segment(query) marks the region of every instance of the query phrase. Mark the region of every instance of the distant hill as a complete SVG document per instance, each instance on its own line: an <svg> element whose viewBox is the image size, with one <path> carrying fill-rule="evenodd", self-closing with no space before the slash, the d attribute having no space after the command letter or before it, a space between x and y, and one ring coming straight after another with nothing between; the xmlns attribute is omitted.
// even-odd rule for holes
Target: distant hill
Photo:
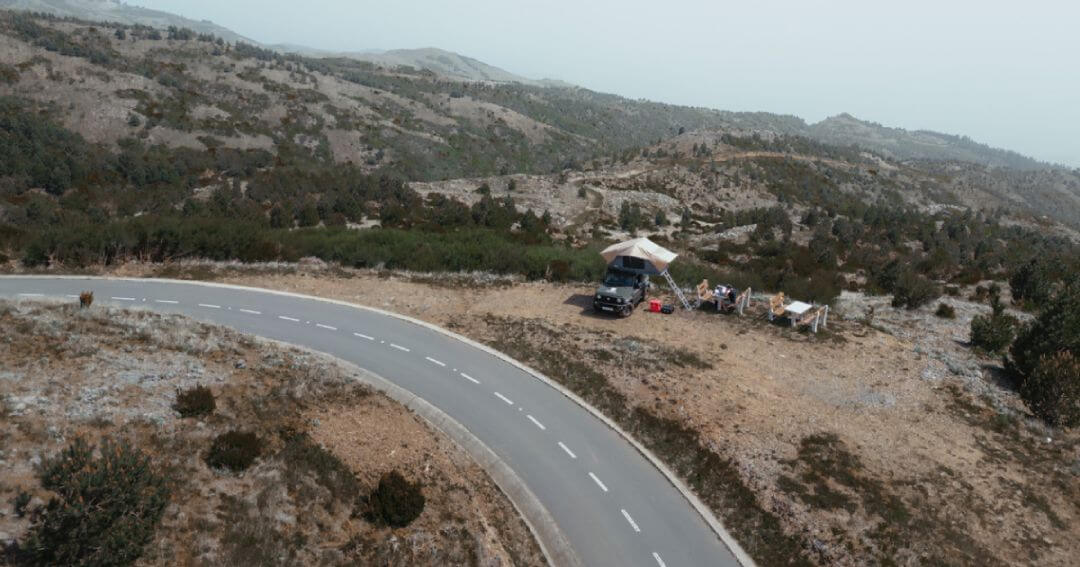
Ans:
<svg viewBox="0 0 1080 567"><path fill-rule="evenodd" d="M997 167L1006 167L1023 170L1044 169L1051 165L1012 151L995 148L976 142L965 136L958 136L923 130L909 131L904 129L887 127L877 123L860 120L846 113L831 117L807 127L805 134L823 142L839 145L856 145L898 159L926 159L946 161L955 160Z"/></svg>
<svg viewBox="0 0 1080 567"><path fill-rule="evenodd" d="M115 0L0 0L0 9L4 9L37 12L90 21L123 23L129 25L143 25L159 28L165 28L172 26L191 29L199 33L211 34L230 42L242 41L253 44L257 43L229 29L205 20L197 21L167 12L134 6Z"/></svg>
<svg viewBox="0 0 1080 567"><path fill-rule="evenodd" d="M572 86L567 83L550 80L533 80L460 54L432 47L415 49L402 49L385 51L375 50L348 52L333 52L302 46L287 44L276 44L268 47L287 53L294 53L310 57L343 57L367 62L390 69L398 67L411 67L418 70L425 70L450 79L463 81L514 82L537 86Z"/></svg>

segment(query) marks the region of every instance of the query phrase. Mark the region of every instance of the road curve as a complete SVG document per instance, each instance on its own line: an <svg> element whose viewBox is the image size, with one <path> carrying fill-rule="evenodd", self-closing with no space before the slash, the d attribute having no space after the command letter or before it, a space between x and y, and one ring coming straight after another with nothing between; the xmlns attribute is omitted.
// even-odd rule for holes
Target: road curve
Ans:
<svg viewBox="0 0 1080 567"><path fill-rule="evenodd" d="M92 290L98 303L178 313L270 339L302 346L338 357L385 378L430 403L462 425L508 465L547 510L585 566L740 566L735 554L721 540L689 502L633 445L587 410L522 369L490 353L424 325L376 311L317 299L245 288L174 281L39 277L0 277L0 298L63 298L73 301L81 291Z"/></svg>

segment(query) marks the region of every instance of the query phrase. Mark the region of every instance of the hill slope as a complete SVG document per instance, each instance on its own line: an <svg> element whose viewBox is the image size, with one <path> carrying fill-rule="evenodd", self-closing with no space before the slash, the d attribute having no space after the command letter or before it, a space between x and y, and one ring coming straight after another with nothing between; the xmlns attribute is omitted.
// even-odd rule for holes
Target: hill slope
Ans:
<svg viewBox="0 0 1080 567"><path fill-rule="evenodd" d="M239 41L254 42L226 28L205 20L201 21L193 20L167 12L129 5L118 0L0 0L0 9L18 10L50 14L61 17L91 21L120 23L130 25L143 25L158 28L165 28L172 26L191 29L198 33L211 34L231 42Z"/></svg>
<svg viewBox="0 0 1080 567"><path fill-rule="evenodd" d="M969 138L924 130L911 131L883 126L876 123L860 120L848 114L840 114L807 127L806 134L823 142L841 145L855 145L899 159L926 159L963 161L998 167L1007 167L1019 169L1047 169L1047 164L1009 150L994 148L974 141Z"/></svg>

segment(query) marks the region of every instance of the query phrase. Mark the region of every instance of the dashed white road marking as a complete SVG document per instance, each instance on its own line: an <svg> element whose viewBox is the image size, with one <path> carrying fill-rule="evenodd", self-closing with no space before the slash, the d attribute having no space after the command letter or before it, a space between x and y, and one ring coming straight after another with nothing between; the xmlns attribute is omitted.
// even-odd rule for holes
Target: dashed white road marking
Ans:
<svg viewBox="0 0 1080 567"><path fill-rule="evenodd" d="M337 331L338 329L337 328L332 326L319 323L315 325L321 328L333 331Z"/></svg>
<svg viewBox="0 0 1080 567"><path fill-rule="evenodd" d="M135 301L136 299L132 297L118 297L114 296L110 298L114 300L127 301Z"/></svg>
<svg viewBox="0 0 1080 567"><path fill-rule="evenodd" d="M658 553L654 552L652 554L658 565L658 567L666 567L666 565Z"/></svg>
<svg viewBox="0 0 1080 567"><path fill-rule="evenodd" d="M260 315L263 314L259 311L247 309L239 309L241 312L253 315Z"/></svg>
<svg viewBox="0 0 1080 567"><path fill-rule="evenodd" d="M608 488L606 486L593 472L589 472L588 474L594 481L604 492L608 492Z"/></svg>
<svg viewBox="0 0 1080 567"><path fill-rule="evenodd" d="M390 346L393 348L400 350L404 352L411 352L410 348L404 347L390 342Z"/></svg>
<svg viewBox="0 0 1080 567"><path fill-rule="evenodd" d="M354 332L353 335L370 341L374 341L374 337L369 336L364 334Z"/></svg>
<svg viewBox="0 0 1080 567"><path fill-rule="evenodd" d="M531 421L538 427L542 430L546 430L546 427L539 421L531 415L527 415L527 418Z"/></svg>
<svg viewBox="0 0 1080 567"><path fill-rule="evenodd" d="M438 360L425 356L425 359L432 363L442 367L446 367L446 364Z"/></svg>
<svg viewBox="0 0 1080 567"><path fill-rule="evenodd" d="M285 320L293 322L299 322L300 320L296 318L285 316L281 315L283 316L278 316L279 319Z"/></svg>
<svg viewBox="0 0 1080 567"><path fill-rule="evenodd" d="M510 399L498 392L494 392L494 395L510 405L513 405L513 403Z"/></svg>
<svg viewBox="0 0 1080 567"><path fill-rule="evenodd" d="M573 459L577 459L577 457L563 442L559 441L558 444L561 449L565 452Z"/></svg>
<svg viewBox="0 0 1080 567"><path fill-rule="evenodd" d="M25 297L43 297L44 295L45 294L35 293L19 293L18 296Z"/></svg>
<svg viewBox="0 0 1080 567"><path fill-rule="evenodd" d="M463 372L460 373L460 375L464 378L475 384L480 384L480 381L474 378Z"/></svg>
<svg viewBox="0 0 1080 567"><path fill-rule="evenodd" d="M206 308L219 309L222 307L220 305L208 304L199 303L198 306Z"/></svg>
<svg viewBox="0 0 1080 567"><path fill-rule="evenodd" d="M641 530L638 525L631 516L625 509L621 509L621 513L635 531L640 534Z"/></svg>
<svg viewBox="0 0 1080 567"><path fill-rule="evenodd" d="M155 300L156 303L169 304L177 304L180 302L173 300L163 300L157 299L159 300Z"/></svg>

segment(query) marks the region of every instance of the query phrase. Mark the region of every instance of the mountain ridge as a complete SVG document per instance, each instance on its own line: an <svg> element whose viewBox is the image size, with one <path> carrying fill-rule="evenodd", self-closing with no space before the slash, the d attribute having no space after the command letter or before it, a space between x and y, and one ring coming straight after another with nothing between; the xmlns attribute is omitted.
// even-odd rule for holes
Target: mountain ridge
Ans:
<svg viewBox="0 0 1080 567"><path fill-rule="evenodd" d="M574 89L582 87L551 79L533 80L470 57L434 47L388 50L333 51L292 44L265 45L206 20L198 21L161 11L134 6L115 0L0 0L0 8L44 13L78 19L144 25L160 28L171 26L185 27L200 33L212 34L232 43L241 42L282 52L317 58L341 57L365 62L392 70L403 67L430 72L449 80L462 82L513 83L541 88ZM771 130L779 134L803 136L825 143L844 146L854 145L899 160L963 161L993 167L1005 167L1027 171L1043 169L1073 169L1066 166L1044 162L1008 149L994 147L977 142L966 136L943 133L930 130L907 130L857 118L847 113L842 113L812 124L799 117L761 112L734 112L704 109L724 116L729 124L738 126L749 122L751 128ZM678 106L654 103L662 107Z"/></svg>

